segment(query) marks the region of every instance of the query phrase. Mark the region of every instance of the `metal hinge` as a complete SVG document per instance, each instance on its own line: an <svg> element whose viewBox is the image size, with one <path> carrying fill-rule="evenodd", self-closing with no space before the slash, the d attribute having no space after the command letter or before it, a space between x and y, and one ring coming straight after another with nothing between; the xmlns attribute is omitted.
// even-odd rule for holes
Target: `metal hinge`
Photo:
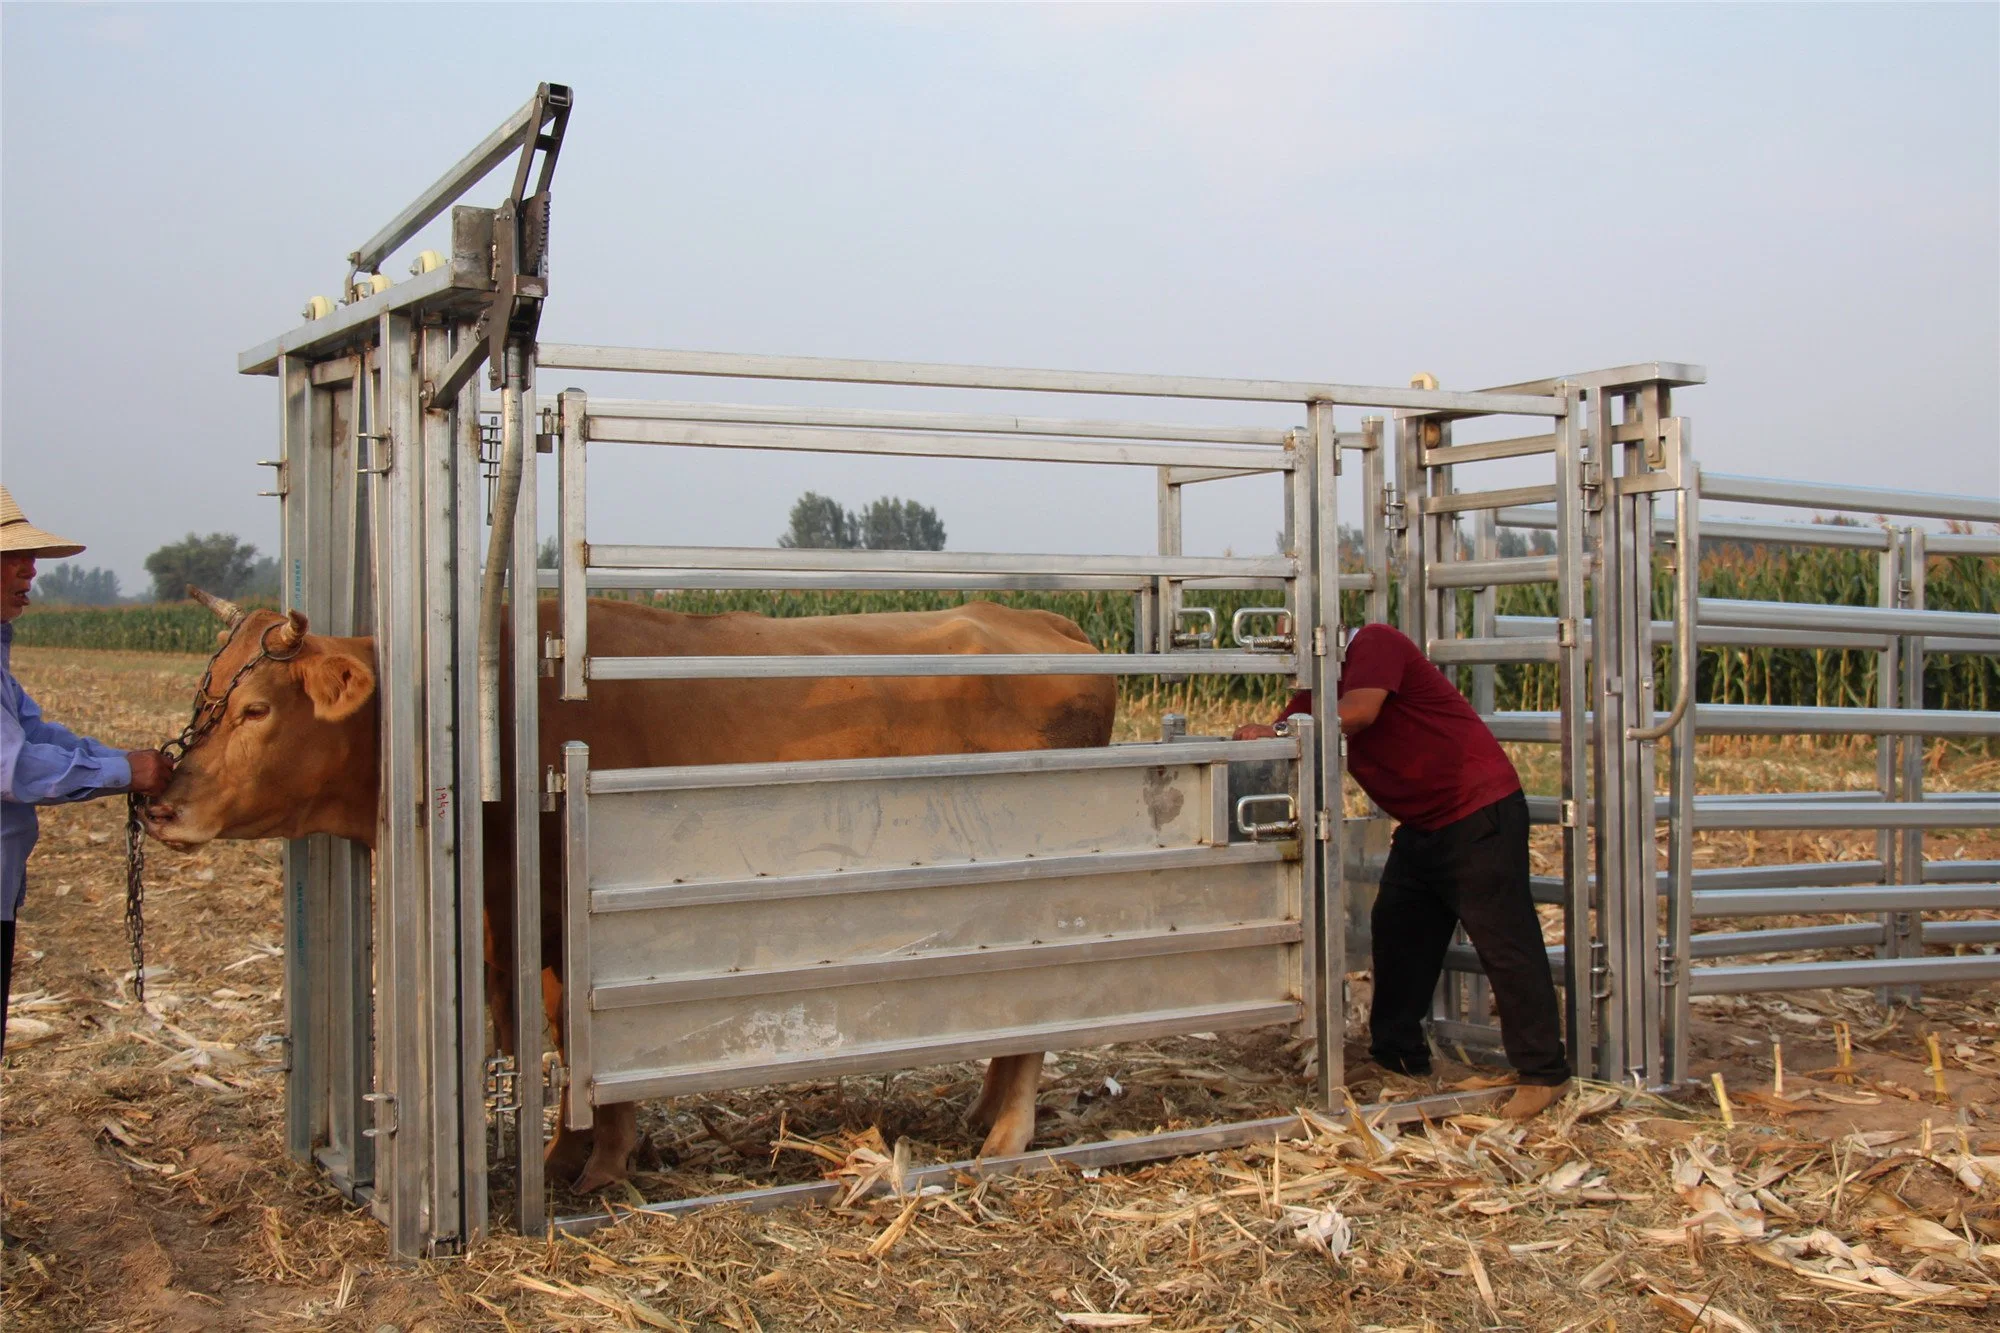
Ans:
<svg viewBox="0 0 2000 1333"><path fill-rule="evenodd" d="M1577 620L1573 617L1558 618L1557 625L1557 642L1560 647L1573 647L1578 645Z"/></svg>
<svg viewBox="0 0 2000 1333"><path fill-rule="evenodd" d="M1388 532L1400 533L1407 529L1406 507L1403 501L1399 499L1396 487L1385 485L1383 502L1384 526Z"/></svg>
<svg viewBox="0 0 2000 1333"><path fill-rule="evenodd" d="M543 1081L550 1101L559 1099L569 1084L568 1072L558 1052L552 1051L545 1051L542 1056Z"/></svg>
<svg viewBox="0 0 2000 1333"><path fill-rule="evenodd" d="M1327 633L1324 625L1314 628L1313 635L1313 652L1316 657L1325 657L1327 652Z"/></svg>
<svg viewBox="0 0 2000 1333"><path fill-rule="evenodd" d="M256 493L260 496L283 498L289 494L289 474L288 463L284 460L259 460L256 466L273 468L275 489Z"/></svg>
<svg viewBox="0 0 2000 1333"><path fill-rule="evenodd" d="M1316 813L1316 839L1321 842L1330 842L1332 838L1332 828L1331 815L1328 810L1322 809Z"/></svg>
<svg viewBox="0 0 2000 1333"><path fill-rule="evenodd" d="M294 1045L292 1037L288 1035L280 1035L278 1041L280 1053L280 1071L288 1074L293 1071Z"/></svg>
<svg viewBox="0 0 2000 1333"><path fill-rule="evenodd" d="M1574 828L1578 826L1578 802L1572 799L1560 801L1559 814L1559 826L1567 828Z"/></svg>
<svg viewBox="0 0 2000 1333"><path fill-rule="evenodd" d="M1610 970L1604 960L1607 954L1607 946L1603 940L1592 940L1590 944L1591 958L1591 999L1599 1002L1610 1000L1613 990Z"/></svg>
<svg viewBox="0 0 2000 1333"><path fill-rule="evenodd" d="M497 1120L510 1119L519 1112L518 1066L513 1055L494 1055L485 1061L484 1104L486 1112Z"/></svg>
<svg viewBox="0 0 2000 1333"><path fill-rule="evenodd" d="M1663 935L1658 942L1658 976L1660 985L1667 990L1678 985L1678 961L1669 939Z"/></svg>
<svg viewBox="0 0 2000 1333"><path fill-rule="evenodd" d="M552 409L545 409L539 413L539 429L535 437L535 446L538 453L549 454L554 452L560 431L560 414Z"/></svg>
<svg viewBox="0 0 2000 1333"><path fill-rule="evenodd" d="M379 1104L378 1117L381 1111L386 1111L390 1122L385 1126L369 1127L361 1131L363 1137L372 1138L393 1136L397 1131L396 1098L394 1094L378 1093L364 1094L362 1100Z"/></svg>
<svg viewBox="0 0 2000 1333"><path fill-rule="evenodd" d="M557 808L557 798L566 791L566 777L552 765L546 767L540 807L542 813L554 813Z"/></svg>
<svg viewBox="0 0 2000 1333"><path fill-rule="evenodd" d="M544 635L542 658L552 661L560 660L564 658L566 650L566 642L564 638L553 635Z"/></svg>
<svg viewBox="0 0 2000 1333"><path fill-rule="evenodd" d="M373 465L365 461L356 468L359 475L388 475L393 465L393 440L387 432L373 433L358 433L356 437L367 457L375 460Z"/></svg>
<svg viewBox="0 0 2000 1333"><path fill-rule="evenodd" d="M1600 512L1603 506L1602 477L1601 465L1594 459L1586 459L1581 463L1580 470L1579 488L1582 493L1583 508L1588 512Z"/></svg>

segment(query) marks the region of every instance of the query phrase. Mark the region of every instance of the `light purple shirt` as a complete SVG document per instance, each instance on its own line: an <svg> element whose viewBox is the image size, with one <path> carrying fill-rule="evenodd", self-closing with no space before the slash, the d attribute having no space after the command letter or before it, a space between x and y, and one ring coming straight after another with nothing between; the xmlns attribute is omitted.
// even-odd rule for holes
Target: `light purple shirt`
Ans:
<svg viewBox="0 0 2000 1333"><path fill-rule="evenodd" d="M39 835L35 805L73 802L129 790L133 778L125 753L44 720L38 706L11 673L12 623L0 623L0 921L13 921L26 891L26 863Z"/></svg>

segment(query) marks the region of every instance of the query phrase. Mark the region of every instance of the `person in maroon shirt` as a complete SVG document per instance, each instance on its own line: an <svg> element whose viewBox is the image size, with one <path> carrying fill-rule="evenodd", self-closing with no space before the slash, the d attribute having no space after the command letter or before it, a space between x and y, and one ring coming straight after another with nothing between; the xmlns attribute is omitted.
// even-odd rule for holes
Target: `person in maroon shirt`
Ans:
<svg viewBox="0 0 2000 1333"><path fill-rule="evenodd" d="M1387 1071L1423 1076L1430 1073L1430 1049L1423 1026L1455 926L1463 924L1485 970L1499 1012L1504 1047L1520 1083L1501 1114L1526 1120L1554 1102L1572 1077L1562 1039L1560 1009L1530 889L1527 806L1517 771L1469 703L1407 636L1382 623L1357 629L1347 644L1339 672L1338 717L1348 742L1347 769L1375 803L1399 821L1372 913L1374 989L1370 1015L1370 1055ZM1312 709L1310 691L1297 692L1277 720ZM1273 735L1272 727L1254 723L1236 731L1238 740Z"/></svg>

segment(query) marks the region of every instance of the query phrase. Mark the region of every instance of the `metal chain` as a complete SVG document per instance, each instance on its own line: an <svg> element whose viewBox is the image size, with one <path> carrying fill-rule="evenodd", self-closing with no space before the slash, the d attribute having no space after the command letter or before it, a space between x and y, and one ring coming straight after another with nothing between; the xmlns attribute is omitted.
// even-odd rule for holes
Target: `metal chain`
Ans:
<svg viewBox="0 0 2000 1333"><path fill-rule="evenodd" d="M278 620L265 628L256 651L234 674L220 696L209 696L215 664L234 641L236 627L232 626L229 637L210 658L196 690L192 717L179 735L158 748L176 766L215 728L225 714L229 697L251 670L265 660L286 661L298 655L298 645L283 654L271 650L270 633L288 620ZM133 966L134 997L143 1006L145 996L143 895L145 863L143 811L149 799L136 791L128 795L127 846L127 872L125 922Z"/></svg>

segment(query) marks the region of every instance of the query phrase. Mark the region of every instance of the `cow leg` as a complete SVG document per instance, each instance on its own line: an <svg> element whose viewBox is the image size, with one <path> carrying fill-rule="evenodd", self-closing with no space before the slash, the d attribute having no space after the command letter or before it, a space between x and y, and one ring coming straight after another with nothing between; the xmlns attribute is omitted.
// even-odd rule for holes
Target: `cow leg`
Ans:
<svg viewBox="0 0 2000 1333"><path fill-rule="evenodd" d="M1033 1137L1035 1127L1036 1097L1044 1054L1038 1051L1028 1054L995 1058L989 1062L985 1089L973 1112L975 1116L990 1115L990 1129L979 1151L979 1157L1011 1156L1023 1152Z"/></svg>
<svg viewBox="0 0 2000 1333"><path fill-rule="evenodd" d="M595 1107L592 1149L573 1187L576 1193L593 1193L628 1178L634 1168L639 1141L635 1103L628 1102Z"/></svg>
<svg viewBox="0 0 2000 1333"><path fill-rule="evenodd" d="M566 1085L562 1093L556 1133L545 1147L545 1171L550 1178L567 1186L578 1177L595 1151L595 1129L575 1130L569 1127L568 1100L573 1088ZM563 1051L564 1030L559 1021L564 986L552 968L543 968L542 983L546 1025L545 1031L552 1035L554 1048L559 1057Z"/></svg>

